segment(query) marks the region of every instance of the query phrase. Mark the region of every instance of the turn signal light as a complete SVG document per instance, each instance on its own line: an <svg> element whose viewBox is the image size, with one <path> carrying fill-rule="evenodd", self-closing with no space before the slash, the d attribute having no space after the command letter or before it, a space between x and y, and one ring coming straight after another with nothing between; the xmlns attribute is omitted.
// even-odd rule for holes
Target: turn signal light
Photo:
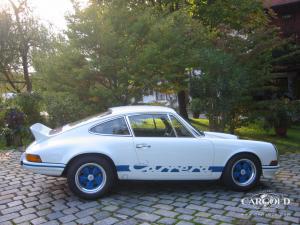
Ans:
<svg viewBox="0 0 300 225"><path fill-rule="evenodd" d="M30 154L26 154L26 160L30 162L34 162L41 163L42 161L39 155Z"/></svg>
<svg viewBox="0 0 300 225"><path fill-rule="evenodd" d="M278 165L278 161L276 160L272 160L274 161L271 161L269 165L272 166L277 166Z"/></svg>

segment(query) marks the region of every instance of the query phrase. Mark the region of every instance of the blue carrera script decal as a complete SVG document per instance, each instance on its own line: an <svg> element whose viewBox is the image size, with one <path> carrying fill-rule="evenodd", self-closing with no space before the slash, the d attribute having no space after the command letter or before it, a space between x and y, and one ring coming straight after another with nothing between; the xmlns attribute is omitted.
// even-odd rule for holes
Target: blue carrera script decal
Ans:
<svg viewBox="0 0 300 225"><path fill-rule="evenodd" d="M222 172L224 168L223 166L209 166L208 169L204 167L200 166L152 166L136 165L132 166L128 165L117 165L116 167L118 172L134 172L132 171L139 172Z"/></svg>

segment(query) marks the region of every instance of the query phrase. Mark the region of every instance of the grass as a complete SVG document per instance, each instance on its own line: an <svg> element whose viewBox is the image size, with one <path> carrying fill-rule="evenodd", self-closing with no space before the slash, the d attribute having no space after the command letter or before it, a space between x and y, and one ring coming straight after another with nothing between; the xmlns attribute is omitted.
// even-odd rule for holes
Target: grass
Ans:
<svg viewBox="0 0 300 225"><path fill-rule="evenodd" d="M247 126L236 129L236 134L242 139L257 140L270 142L276 145L278 149L280 154L293 153L300 153L300 125L295 125L291 127L288 131L287 137L277 137L273 130L265 130L258 124L253 123ZM209 129L208 127L209 123L207 119L192 119L192 124L197 127L201 130L208 131Z"/></svg>

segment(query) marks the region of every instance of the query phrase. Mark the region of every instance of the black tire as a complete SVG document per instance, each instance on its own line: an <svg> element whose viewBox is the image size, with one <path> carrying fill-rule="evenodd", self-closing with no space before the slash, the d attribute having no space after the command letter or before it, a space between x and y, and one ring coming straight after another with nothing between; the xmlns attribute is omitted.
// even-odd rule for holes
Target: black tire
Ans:
<svg viewBox="0 0 300 225"><path fill-rule="evenodd" d="M92 199L96 199L102 196L112 189L111 188L114 184L115 178L116 176L113 167L110 162L103 158L89 155L90 156L84 156L73 161L69 167L67 172L67 176L68 184L70 189L73 193L81 198L92 200ZM95 168L100 171L96 177L102 177L102 182L98 188L100 190L97 190L96 178L92 174L92 178L84 178L87 179L94 179L86 181L91 183L95 182L91 185L95 185L95 188L90 190L88 189L84 189L83 185L81 185L80 175L85 176L82 171L87 169L84 168L87 166L88 170ZM105 175L105 180L104 178Z"/></svg>
<svg viewBox="0 0 300 225"><path fill-rule="evenodd" d="M255 187L259 182L261 174L261 164L258 158L255 156L251 154L247 153L242 153L232 157L227 163L222 175L222 180L225 185L231 189L238 191L247 191ZM244 168L245 164L248 164L246 168L246 171ZM255 175L251 172L255 170ZM239 172L239 168L241 168L240 171L240 175Z"/></svg>

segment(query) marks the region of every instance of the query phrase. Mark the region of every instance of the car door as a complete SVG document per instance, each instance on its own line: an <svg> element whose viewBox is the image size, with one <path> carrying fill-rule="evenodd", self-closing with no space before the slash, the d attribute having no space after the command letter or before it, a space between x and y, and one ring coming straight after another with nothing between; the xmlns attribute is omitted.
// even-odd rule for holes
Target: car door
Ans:
<svg viewBox="0 0 300 225"><path fill-rule="evenodd" d="M134 135L134 144L138 158L139 164L132 167L131 170L133 176L137 179L209 179L211 172L208 167L212 165L214 154L212 143L208 140L195 137L180 121L176 116L172 115L156 113L158 114L141 114L128 116L128 120Z"/></svg>

